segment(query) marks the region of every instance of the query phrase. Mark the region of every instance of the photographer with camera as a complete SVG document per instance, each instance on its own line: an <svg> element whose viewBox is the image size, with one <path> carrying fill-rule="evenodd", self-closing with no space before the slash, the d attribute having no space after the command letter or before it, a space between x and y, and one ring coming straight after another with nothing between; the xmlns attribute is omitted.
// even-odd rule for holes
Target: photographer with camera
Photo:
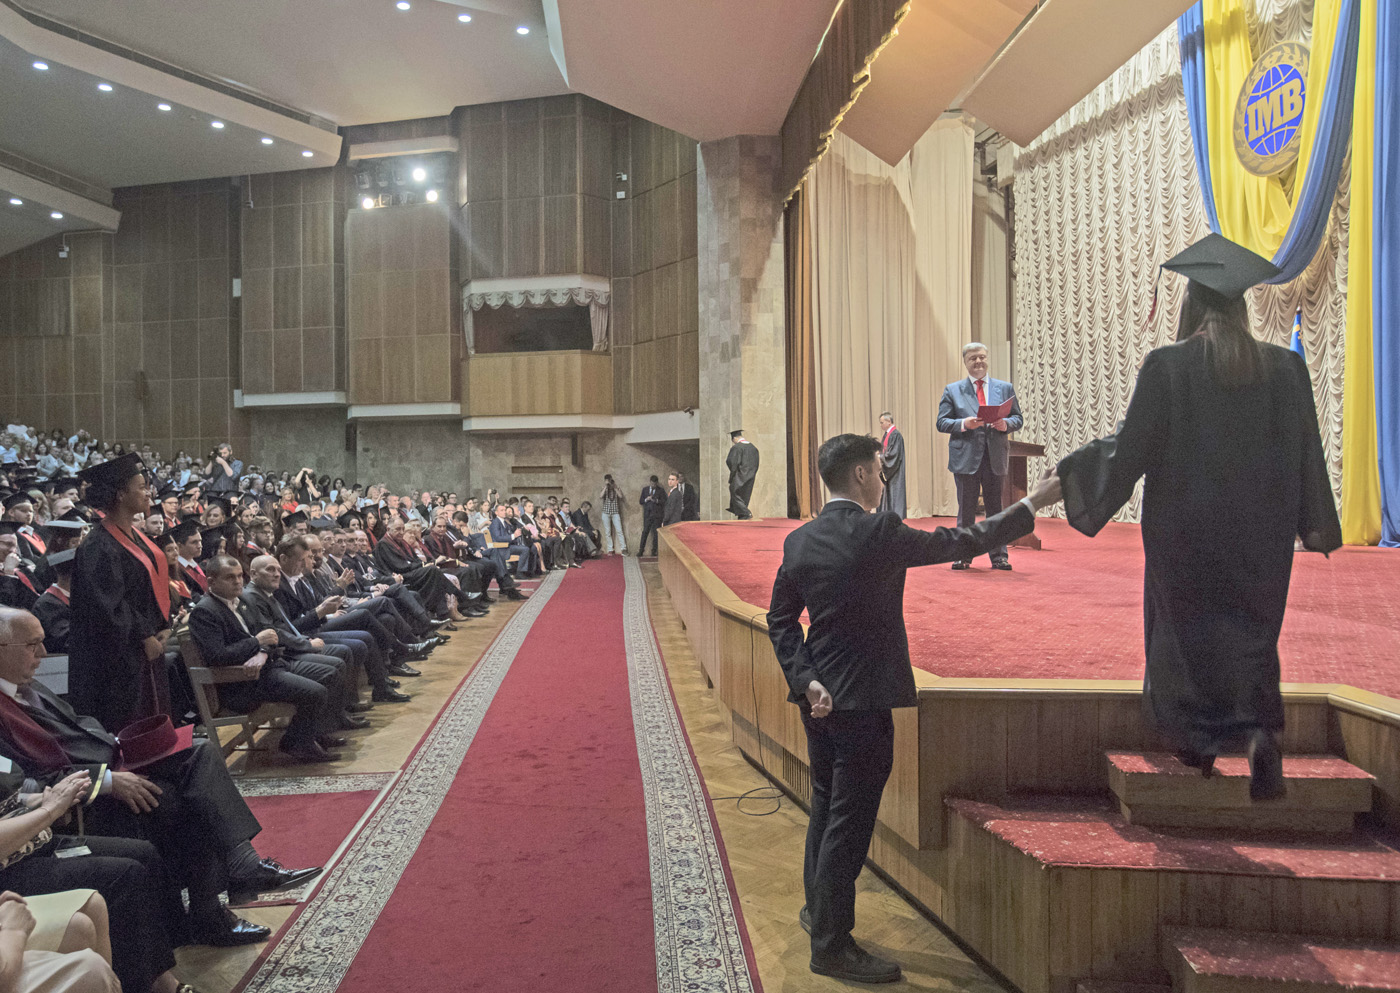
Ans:
<svg viewBox="0 0 1400 993"><path fill-rule="evenodd" d="M231 446L226 441L210 453L204 469L204 475L208 480L207 493L225 495L237 494L239 479L243 474L244 466L241 460L233 458Z"/></svg>

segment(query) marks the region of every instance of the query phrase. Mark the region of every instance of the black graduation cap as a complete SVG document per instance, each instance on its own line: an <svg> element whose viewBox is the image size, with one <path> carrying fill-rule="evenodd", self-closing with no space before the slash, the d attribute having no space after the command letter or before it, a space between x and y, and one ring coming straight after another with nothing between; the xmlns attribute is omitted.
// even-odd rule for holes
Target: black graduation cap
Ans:
<svg viewBox="0 0 1400 993"><path fill-rule="evenodd" d="M355 511L348 511L336 517L336 522L343 528L349 528L362 525L363 521L362 515Z"/></svg>
<svg viewBox="0 0 1400 993"><path fill-rule="evenodd" d="M10 510L22 503L32 503L32 499L28 492L21 490L4 498L3 503L5 510Z"/></svg>
<svg viewBox="0 0 1400 993"><path fill-rule="evenodd" d="M66 535L73 535L88 526L86 522L63 519L50 520L40 530L46 541Z"/></svg>
<svg viewBox="0 0 1400 993"><path fill-rule="evenodd" d="M77 477L64 476L52 479L44 484L44 488L47 492L52 493L78 488L80 481Z"/></svg>
<svg viewBox="0 0 1400 993"><path fill-rule="evenodd" d="M729 431L731 438L737 438L743 434L743 428L738 428Z"/></svg>
<svg viewBox="0 0 1400 993"><path fill-rule="evenodd" d="M179 497L181 493L180 489L172 483L168 482L160 488L156 496L157 500L161 502L172 497Z"/></svg>
<svg viewBox="0 0 1400 993"><path fill-rule="evenodd" d="M209 528L204 528L200 531L203 543L203 557L208 557L221 539L228 537L223 524Z"/></svg>
<svg viewBox="0 0 1400 993"><path fill-rule="evenodd" d="M179 543L183 543L188 540L196 533L200 531L198 518L190 518L183 521L174 527L167 530L159 537L163 539L167 537L172 538Z"/></svg>
<svg viewBox="0 0 1400 993"><path fill-rule="evenodd" d="M9 521L0 521L0 535L9 534L16 534L19 528L23 526L19 522Z"/></svg>
<svg viewBox="0 0 1400 993"><path fill-rule="evenodd" d="M132 452L109 461L85 468L79 472L79 478L91 485L103 485L118 489L130 479L144 470L144 463L138 453Z"/></svg>
<svg viewBox="0 0 1400 993"><path fill-rule="evenodd" d="M232 511L230 502L227 498L217 495L210 495L206 497L206 511L209 505L218 505L223 511L226 517L231 516Z"/></svg>
<svg viewBox="0 0 1400 993"><path fill-rule="evenodd" d="M323 516L309 519L309 525L313 528L320 530L330 529L336 527L336 522L328 517Z"/></svg>
<svg viewBox="0 0 1400 993"><path fill-rule="evenodd" d="M1242 297L1247 290L1280 274L1281 270L1266 259L1221 235L1212 233L1163 264L1163 268L1184 275L1229 299Z"/></svg>
<svg viewBox="0 0 1400 993"><path fill-rule="evenodd" d="M64 521L77 522L81 524L88 524L90 520L89 514L85 512L88 509L83 505L75 505L74 507L61 516L58 520Z"/></svg>
<svg viewBox="0 0 1400 993"><path fill-rule="evenodd" d="M76 554L77 548L71 548L52 553L46 556L46 560L49 566L54 567L66 564L71 564Z"/></svg>
<svg viewBox="0 0 1400 993"><path fill-rule="evenodd" d="M196 495L200 493L202 489L200 482L191 482L181 490L183 495Z"/></svg>
<svg viewBox="0 0 1400 993"><path fill-rule="evenodd" d="M302 510L298 510L283 516L282 521L284 528L291 528L308 520L307 515Z"/></svg>

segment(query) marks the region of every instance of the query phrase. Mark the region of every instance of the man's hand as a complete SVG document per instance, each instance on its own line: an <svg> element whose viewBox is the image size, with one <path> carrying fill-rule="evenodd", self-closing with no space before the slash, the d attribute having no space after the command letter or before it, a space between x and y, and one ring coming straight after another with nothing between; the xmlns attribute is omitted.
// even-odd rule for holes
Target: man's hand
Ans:
<svg viewBox="0 0 1400 993"><path fill-rule="evenodd" d="M150 780L136 773L123 771L112 771L112 793L134 813L149 813L159 806L158 798L162 793L162 789Z"/></svg>
<svg viewBox="0 0 1400 993"><path fill-rule="evenodd" d="M260 672L265 665L268 659L268 654L264 651L259 651L241 665L243 668L258 672Z"/></svg>
<svg viewBox="0 0 1400 993"><path fill-rule="evenodd" d="M354 575L352 571L347 568L343 570L336 580L336 584L342 589L347 589L354 583Z"/></svg>
<svg viewBox="0 0 1400 993"><path fill-rule="evenodd" d="M257 632L256 639L259 645L263 647L267 647L279 644L280 639L278 633L275 629L269 628Z"/></svg>
<svg viewBox="0 0 1400 993"><path fill-rule="evenodd" d="M325 643L323 639L316 638L314 639L310 639L310 644L313 649L319 652L325 647Z"/></svg>
<svg viewBox="0 0 1400 993"><path fill-rule="evenodd" d="M1035 509L1039 510L1059 502L1062 496L1061 482L1055 470L1050 468L1043 475L1029 495L1030 501Z"/></svg>
<svg viewBox="0 0 1400 993"><path fill-rule="evenodd" d="M392 577L397 584L404 584L404 579L402 574L396 573L392 573Z"/></svg>
<svg viewBox="0 0 1400 993"><path fill-rule="evenodd" d="M338 609L343 598L339 596L331 596L326 598L316 607L315 612L319 617L324 618L331 615Z"/></svg>
<svg viewBox="0 0 1400 993"><path fill-rule="evenodd" d="M992 426L996 431L1005 433L1009 430L1005 419L999 419L993 423Z"/></svg>
<svg viewBox="0 0 1400 993"><path fill-rule="evenodd" d="M813 679L806 690L806 696L809 703L812 717L821 718L829 715L832 710L833 702L828 690L819 682Z"/></svg>
<svg viewBox="0 0 1400 993"><path fill-rule="evenodd" d="M389 585L381 583L373 586L372 589L372 593L376 596L382 595L389 589Z"/></svg>
<svg viewBox="0 0 1400 993"><path fill-rule="evenodd" d="M974 430L983 426L984 423L978 417L974 416L963 420L962 425L963 432Z"/></svg>

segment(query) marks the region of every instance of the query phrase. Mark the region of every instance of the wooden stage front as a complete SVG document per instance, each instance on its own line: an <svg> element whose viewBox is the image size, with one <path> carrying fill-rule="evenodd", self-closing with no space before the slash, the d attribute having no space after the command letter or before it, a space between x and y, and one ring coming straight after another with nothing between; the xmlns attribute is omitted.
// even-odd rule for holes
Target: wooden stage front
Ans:
<svg viewBox="0 0 1400 993"><path fill-rule="evenodd" d="M1400 941L1400 853L1388 848L1280 844L1265 856L1253 848L1216 842L1170 846L1128 846L1129 856L1097 851L1096 837L1118 844L1142 828L1125 829L1100 810L1109 794L1108 751L1152 751L1159 746L1143 722L1138 681L943 678L915 668L919 706L895 711L896 755L870 854L871 863L1025 993L1070 993L1079 980L1167 983L1169 977L1161 939L1166 926L1231 927L1275 932ZM767 635L766 606L739 600L672 528L661 531L659 568L708 681L729 716L734 743L769 776L803 801L809 794L804 733ZM1362 822L1365 840L1400 830L1400 700L1338 684L1285 684L1286 753L1338 755L1376 777L1371 813ZM1048 796L1086 810L1060 816L1063 832L1083 831L1084 861L1051 856L988 828L988 822L1040 817L1038 801Z"/></svg>

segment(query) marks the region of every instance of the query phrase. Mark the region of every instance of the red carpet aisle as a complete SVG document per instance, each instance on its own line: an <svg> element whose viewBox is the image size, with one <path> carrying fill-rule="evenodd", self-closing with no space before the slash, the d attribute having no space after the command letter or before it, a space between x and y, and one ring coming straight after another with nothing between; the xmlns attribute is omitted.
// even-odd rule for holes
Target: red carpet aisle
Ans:
<svg viewBox="0 0 1400 993"><path fill-rule="evenodd" d="M1143 672L1142 584L1144 563L1138 526L1111 523L1093 540L1074 531L1061 519L1040 519L1036 525L1044 550L1012 549L1013 573L994 573L983 556L969 572L953 573L946 564L909 571L905 607L913 665L945 677L1140 679ZM1280 647L1283 679L1290 682L1345 683L1389 696L1400 696L1400 597L1392 593L1400 584L1400 553L1387 549L1346 547L1327 558L1311 553L1297 555ZM801 523L784 519L739 524L687 523L672 526L676 534L745 602L767 607L786 535ZM976 603L988 605L987 622L970 641L966 636L967 605ZM953 523L947 518L911 520L910 525L926 530Z"/></svg>
<svg viewBox="0 0 1400 993"><path fill-rule="evenodd" d="M396 776L386 773L274 778L238 779L239 789L264 828L255 841L261 853L288 866L333 865L369 810ZM256 901L239 906L269 906L302 903L321 881L317 878L300 887L261 895Z"/></svg>
<svg viewBox="0 0 1400 993"><path fill-rule="evenodd" d="M748 993L752 971L704 793L680 726L646 617L645 596L635 562L626 562L635 582L625 583L623 559L590 563L582 573L553 574L510 621L428 735L344 858L246 987L255 992L410 989L647 993L657 990Z"/></svg>

